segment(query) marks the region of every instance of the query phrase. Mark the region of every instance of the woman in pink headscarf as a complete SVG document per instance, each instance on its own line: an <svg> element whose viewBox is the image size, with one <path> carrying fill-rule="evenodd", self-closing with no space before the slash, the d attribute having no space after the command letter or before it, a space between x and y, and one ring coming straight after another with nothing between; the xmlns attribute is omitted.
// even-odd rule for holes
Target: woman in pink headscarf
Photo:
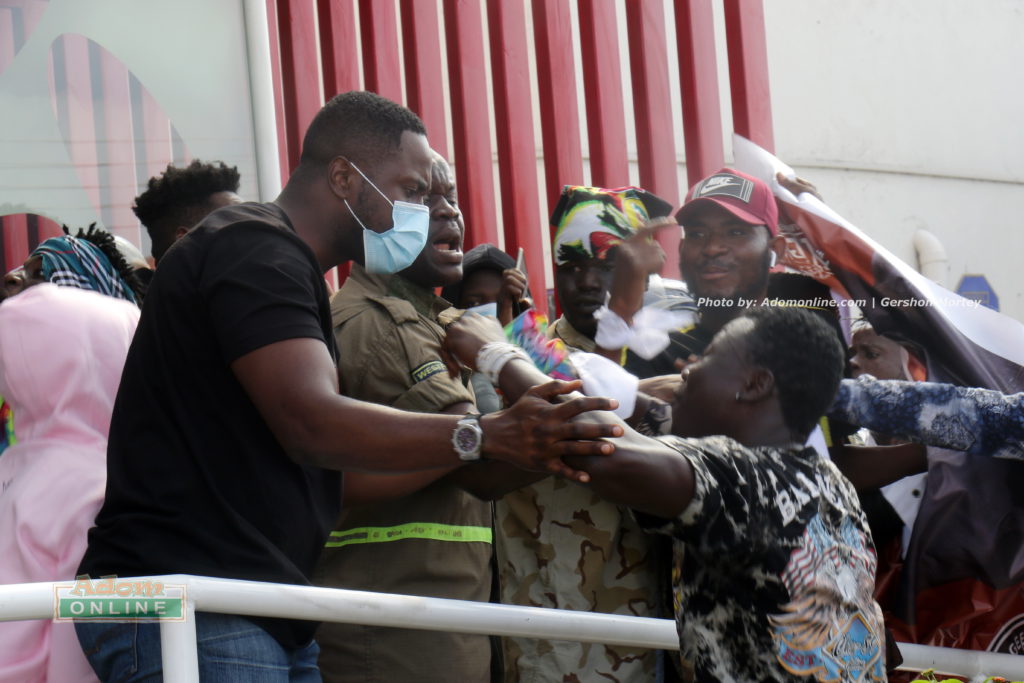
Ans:
<svg viewBox="0 0 1024 683"><path fill-rule="evenodd" d="M86 547L87 533L103 500L106 477L106 446L112 408L127 351L139 317L139 309L131 303L93 292L46 283L30 289L0 305L0 390L17 414L18 441L0 456L0 584L71 580ZM64 683L96 680L81 650L72 624L38 620L0 623L0 681L45 681Z"/></svg>

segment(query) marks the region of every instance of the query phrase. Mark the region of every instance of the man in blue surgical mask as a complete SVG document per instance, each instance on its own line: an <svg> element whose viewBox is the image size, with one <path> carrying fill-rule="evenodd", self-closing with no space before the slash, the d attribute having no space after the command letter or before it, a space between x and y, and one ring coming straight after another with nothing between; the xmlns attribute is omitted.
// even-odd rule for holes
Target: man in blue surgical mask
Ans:
<svg viewBox="0 0 1024 683"><path fill-rule="evenodd" d="M275 202L241 204L217 209L169 249L153 279L121 380L109 431L106 500L96 518L78 574L96 578L188 574L306 585L340 510L343 470L400 472L452 466L484 457L565 473L560 458L571 447L600 454L601 444L567 443L569 437L588 440L617 433L613 429L567 424L571 415L612 405L606 399L577 399L556 407L545 399L577 387L571 383L544 387L509 409L485 416L408 413L340 395L337 359L348 351L336 348L323 272L348 260L386 270L408 267L425 243L422 206L430 188L432 161L423 123L411 111L371 93L353 92L335 96L314 118L304 139L301 160ZM316 623L200 612L196 618L199 679L220 681L283 680L317 677ZM97 675L107 681L132 668L139 678L161 678L158 625L78 621L77 635Z"/></svg>

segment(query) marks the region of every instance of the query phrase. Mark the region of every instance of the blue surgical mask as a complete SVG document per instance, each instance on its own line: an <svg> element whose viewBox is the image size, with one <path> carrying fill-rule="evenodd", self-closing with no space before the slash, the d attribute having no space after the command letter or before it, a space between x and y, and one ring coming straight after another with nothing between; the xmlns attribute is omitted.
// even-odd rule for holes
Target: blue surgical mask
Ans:
<svg viewBox="0 0 1024 683"><path fill-rule="evenodd" d="M410 266L421 252L427 241L429 222L429 210L426 205L400 201L393 202L354 164L349 161L352 166L392 207L392 227L384 232L378 233L367 228L345 199L345 204L354 218L363 228L364 256L364 266L368 272L382 274L396 273Z"/></svg>
<svg viewBox="0 0 1024 683"><path fill-rule="evenodd" d="M496 301L467 308L466 311L475 313L484 316L495 318L497 318L497 306Z"/></svg>

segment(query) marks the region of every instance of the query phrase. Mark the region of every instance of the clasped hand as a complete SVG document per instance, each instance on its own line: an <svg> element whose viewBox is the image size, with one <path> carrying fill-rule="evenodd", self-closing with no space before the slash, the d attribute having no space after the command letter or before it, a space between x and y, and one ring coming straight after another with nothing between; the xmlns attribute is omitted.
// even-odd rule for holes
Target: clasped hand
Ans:
<svg viewBox="0 0 1024 683"><path fill-rule="evenodd" d="M583 396L577 393L583 384L578 380L569 382L549 379L533 366L520 360L514 360L502 376L506 397L515 401L509 408L483 417L480 422L484 432L483 450L486 457L503 460L524 469L549 472L582 482L590 480L587 475L566 465L561 458L571 455L610 455L614 449L613 445L599 439L622 436L623 431L620 424L572 420L577 416L587 412L613 410L618 404L613 399ZM477 352L487 343L507 341L500 327L493 319L473 314L468 314L448 327L442 353L450 370L457 371L462 366L475 369ZM518 386L531 388L520 392L515 391Z"/></svg>

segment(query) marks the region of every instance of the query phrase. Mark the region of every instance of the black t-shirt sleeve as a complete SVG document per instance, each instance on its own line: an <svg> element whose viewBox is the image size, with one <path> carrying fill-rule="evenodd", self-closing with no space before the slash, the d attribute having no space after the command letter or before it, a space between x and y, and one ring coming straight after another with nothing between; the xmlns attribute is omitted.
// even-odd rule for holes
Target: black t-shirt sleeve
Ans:
<svg viewBox="0 0 1024 683"><path fill-rule="evenodd" d="M326 343L318 314L317 279L321 277L296 237L281 228L255 223L240 223L220 229L208 243L199 288L207 305L213 334L218 341L223 359L228 365L251 351L276 342L296 338L316 338Z"/></svg>

